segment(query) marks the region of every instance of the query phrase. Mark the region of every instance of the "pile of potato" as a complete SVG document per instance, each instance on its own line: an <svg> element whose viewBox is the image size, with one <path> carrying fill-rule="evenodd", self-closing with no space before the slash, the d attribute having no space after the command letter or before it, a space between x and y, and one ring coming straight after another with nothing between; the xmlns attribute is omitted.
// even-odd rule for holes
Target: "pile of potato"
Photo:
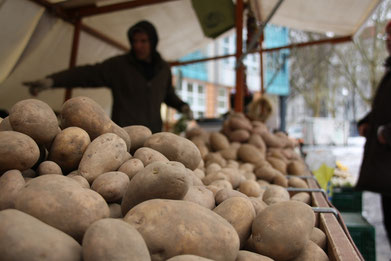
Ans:
<svg viewBox="0 0 391 261"><path fill-rule="evenodd" d="M152 134L148 128L141 126L130 126L122 128L112 122L99 105L87 97L76 97L65 102L61 110L60 123L51 108L43 102L35 99L22 100L13 106L8 117L0 120L0 251L3 260L167 260L174 261L219 260L230 261L275 260L279 261L292 260L328 260L326 253L326 235L316 227L316 217L310 206L310 194L303 192L290 194L285 187L308 188L307 184L299 175L307 175L305 165L295 151L293 142L283 133L270 133L262 122L250 122L241 114L233 114L225 121L221 132L209 133L199 127L186 132L186 138L165 132Z"/></svg>

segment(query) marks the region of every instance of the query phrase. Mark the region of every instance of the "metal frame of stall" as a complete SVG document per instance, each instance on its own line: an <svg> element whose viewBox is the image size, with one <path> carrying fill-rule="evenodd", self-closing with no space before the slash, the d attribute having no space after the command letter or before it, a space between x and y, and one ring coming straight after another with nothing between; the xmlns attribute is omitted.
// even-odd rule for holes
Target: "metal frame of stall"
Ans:
<svg viewBox="0 0 391 261"><path fill-rule="evenodd" d="M169 64L172 66L177 66L228 58L236 56L236 82L235 111L239 112L243 111L243 90L244 68L242 62L247 54L252 53L259 52L260 56L260 69L261 83L260 90L262 95L264 93L263 76L263 53L276 51L284 49L296 48L327 43L332 44L347 42L352 40L353 36L346 36L319 40L310 42L300 43L296 43L280 47L265 49L262 48L263 36L263 30L267 23L278 9L283 0L279 0L275 7L267 19L258 29L247 50L243 54L243 19L244 5L243 0L236 0L235 16L236 18L235 24L236 28L236 53L182 62L174 61ZM99 7L95 6L85 6L66 10L57 5L51 3L46 0L29 0L44 7L55 15L74 25L74 29L69 66L71 68L76 65L81 30L123 51L130 50L125 46L102 33L82 23L83 18L89 16L145 6L179 0L137 0L103 6ZM311 197L313 206L318 207L317 211L320 212L318 217L319 225L327 235L328 251L330 260L364 260L349 234L345 225L342 220L338 211L331 205L326 196L319 192L319 186L315 179L307 179L310 188L314 190ZM65 93L64 102L72 97L72 89L67 89ZM257 50L252 50L251 45L258 41L260 42L260 48ZM324 211L331 208L336 211Z"/></svg>

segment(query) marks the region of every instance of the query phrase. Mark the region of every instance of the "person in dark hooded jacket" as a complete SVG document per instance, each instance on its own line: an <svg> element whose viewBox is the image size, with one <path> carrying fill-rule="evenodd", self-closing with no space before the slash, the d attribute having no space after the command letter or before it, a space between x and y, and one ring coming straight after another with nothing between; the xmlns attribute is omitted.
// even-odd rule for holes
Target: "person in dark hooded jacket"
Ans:
<svg viewBox="0 0 391 261"><path fill-rule="evenodd" d="M62 87L68 88L79 87L109 87L112 92L113 101L112 110L112 120L117 124L122 127L133 125L142 125L148 127L153 133L162 131L162 122L160 108L163 102L179 111L189 118L192 118L192 113L189 106L176 95L172 83L172 77L170 68L166 61L164 61L156 49L158 42L158 35L154 26L149 21L140 21L134 25L129 29L127 34L131 47L130 53L113 57L94 65L79 66L50 75L43 79L30 82L23 82L29 89L30 93L35 96L40 92L47 89Z"/></svg>

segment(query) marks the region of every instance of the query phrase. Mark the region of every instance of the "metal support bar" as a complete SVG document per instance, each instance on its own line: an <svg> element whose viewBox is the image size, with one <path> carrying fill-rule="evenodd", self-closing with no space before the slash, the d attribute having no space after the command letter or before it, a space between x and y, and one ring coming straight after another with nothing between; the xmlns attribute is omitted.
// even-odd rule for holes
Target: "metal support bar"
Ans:
<svg viewBox="0 0 391 261"><path fill-rule="evenodd" d="M239 62L243 52L243 11L244 9L243 0L237 0L236 5L235 13L236 21L236 62L239 66L236 66L236 83L235 104L235 108L234 108L236 112L243 112L243 95L244 73L244 68L243 64Z"/></svg>
<svg viewBox="0 0 391 261"><path fill-rule="evenodd" d="M311 179L316 180L316 177L314 176L302 176L290 175L286 175L286 176L288 179L291 178L295 177L303 179Z"/></svg>
<svg viewBox="0 0 391 261"><path fill-rule="evenodd" d="M331 213L335 215L338 220L339 218L339 213L336 209L332 208L318 207L312 207L313 211L316 213Z"/></svg>
<svg viewBox="0 0 391 261"><path fill-rule="evenodd" d="M297 192L319 192L323 193L326 198L327 198L327 194L324 189L315 189L301 188L297 188L290 187L286 188L288 190L286 191Z"/></svg>
<svg viewBox="0 0 391 261"><path fill-rule="evenodd" d="M252 50L263 33L264 29L268 23L274 15L284 0L279 0L279 2L275 5L270 13L266 19L258 28L254 36L251 40L249 44L248 48L245 53L243 53L237 62L236 67L239 67L242 63L244 59Z"/></svg>

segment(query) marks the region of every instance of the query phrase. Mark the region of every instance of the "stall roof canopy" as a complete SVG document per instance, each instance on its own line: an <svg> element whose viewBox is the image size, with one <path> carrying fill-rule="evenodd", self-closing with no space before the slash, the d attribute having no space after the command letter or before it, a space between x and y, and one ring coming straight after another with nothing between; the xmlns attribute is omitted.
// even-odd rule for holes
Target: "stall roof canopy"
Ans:
<svg viewBox="0 0 391 261"><path fill-rule="evenodd" d="M159 49L167 60L175 60L207 43L212 40L204 36L190 0L137 0L133 1L125 0L49 0L49 2L54 3L60 7L78 12L80 16L84 16L83 23L105 34L123 45L128 47L128 42L126 38L126 32L129 26L144 18L156 25L160 38ZM295 29L324 33L332 33L336 35L354 35L381 1L382 0L285 0L281 5L269 23ZM264 21L268 17L278 0L249 0L257 20ZM140 7L113 12L103 13L110 7L117 7L130 2L139 3Z"/></svg>

